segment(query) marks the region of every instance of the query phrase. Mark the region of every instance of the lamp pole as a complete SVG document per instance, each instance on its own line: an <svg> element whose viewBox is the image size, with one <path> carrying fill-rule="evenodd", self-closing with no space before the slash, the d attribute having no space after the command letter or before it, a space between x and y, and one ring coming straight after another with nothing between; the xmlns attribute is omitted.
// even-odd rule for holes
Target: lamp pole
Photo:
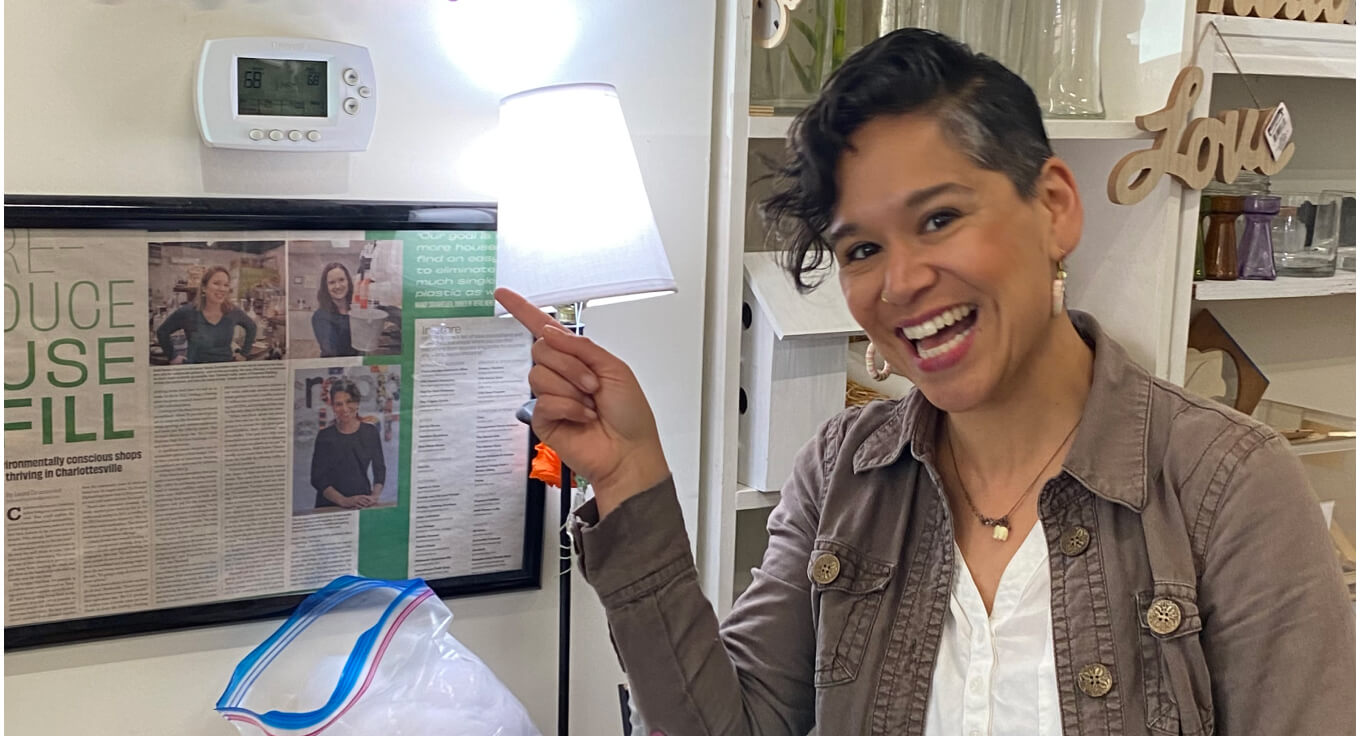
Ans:
<svg viewBox="0 0 1362 736"><path fill-rule="evenodd" d="M561 468L560 487L558 575L559 590L557 736L568 736L571 616L571 562L572 544L567 525L572 503L572 492L575 485L574 474L566 462L560 462ZM578 302L573 305L556 307L560 326L577 335L584 335L584 327L579 317L585 310L585 302ZM526 424L530 424L537 399L531 398L517 413L517 419Z"/></svg>

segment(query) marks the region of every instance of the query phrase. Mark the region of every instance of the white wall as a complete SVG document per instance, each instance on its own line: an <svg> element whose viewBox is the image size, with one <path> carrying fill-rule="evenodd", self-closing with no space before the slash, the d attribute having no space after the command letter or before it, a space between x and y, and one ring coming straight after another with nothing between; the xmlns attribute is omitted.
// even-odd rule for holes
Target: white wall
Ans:
<svg viewBox="0 0 1362 736"><path fill-rule="evenodd" d="M656 216L681 291L675 296L595 311L587 316L589 334L630 362L651 397L693 536L698 475L700 368L715 9L713 0L652 4L625 0L252 0L9 0L5 5L5 193L295 197L449 201L493 199L483 137L494 127L500 95L542 83L595 80L617 85ZM15 733L224 735L233 731L210 711L234 663L278 623L264 622L6 654L5 727ZM277 155L203 148L192 117L192 72L204 38L240 35L307 35L366 45L373 55L380 105L372 144L366 153ZM455 635L487 661L523 701L544 733L554 733L556 681L556 502L549 499L543 590L452 601ZM578 577L574 598L572 732L596 736L620 733L615 686L621 679L599 606ZM557 48L563 65L547 68L545 56Z"/></svg>

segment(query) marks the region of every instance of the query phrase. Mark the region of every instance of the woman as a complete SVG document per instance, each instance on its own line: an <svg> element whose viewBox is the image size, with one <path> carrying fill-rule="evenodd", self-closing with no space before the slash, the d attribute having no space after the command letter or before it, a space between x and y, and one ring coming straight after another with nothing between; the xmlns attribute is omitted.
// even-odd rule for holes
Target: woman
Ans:
<svg viewBox="0 0 1362 736"><path fill-rule="evenodd" d="M213 266L204 271L194 300L171 313L157 330L158 343L171 364L244 361L255 339L257 326L248 314L234 305L231 300L232 289L230 272L222 266ZM177 331L183 331L188 343L186 355L177 355L171 337ZM234 331L239 326L244 329L245 335L240 347L233 347Z"/></svg>
<svg viewBox="0 0 1362 736"><path fill-rule="evenodd" d="M351 345L349 311L354 292L354 286L348 269L340 263L332 262L324 266L317 294L318 307L313 313L311 322L322 357L353 356L360 354Z"/></svg>
<svg viewBox="0 0 1362 736"><path fill-rule="evenodd" d="M627 366L583 337L568 335L517 295L500 289L498 299L533 332L534 431L596 489L573 523L583 572L600 596L636 702L650 728L665 734L1210 734L1352 734L1355 633L1339 567L1302 469L1282 437L1258 422L1149 376L1086 314L1064 310L1062 261L1078 244L1084 214L1071 170L1051 152L1034 95L1016 75L938 34L909 28L881 38L847 60L792 129L791 154L767 210L791 241L787 262L797 282L806 282L805 255L835 259L846 304L889 365L917 386L908 398L845 410L806 444L768 522L770 541L761 567L721 627L700 590L674 488L646 400Z"/></svg>
<svg viewBox="0 0 1362 736"><path fill-rule="evenodd" d="M335 414L335 421L320 431L315 441L311 467L311 482L317 493L315 508L340 507L350 509L369 508L377 503L382 491L386 474L386 468L377 427L359 419L359 392L354 382L343 378L330 382L330 404Z"/></svg>

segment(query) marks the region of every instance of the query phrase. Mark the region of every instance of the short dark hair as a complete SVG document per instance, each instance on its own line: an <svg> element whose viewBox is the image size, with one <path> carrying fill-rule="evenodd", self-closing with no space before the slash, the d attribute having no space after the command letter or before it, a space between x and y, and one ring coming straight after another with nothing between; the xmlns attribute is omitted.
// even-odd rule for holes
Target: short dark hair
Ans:
<svg viewBox="0 0 1362 736"><path fill-rule="evenodd" d="M334 404L336 400L336 394L342 392L347 393L351 399L358 404L362 400L356 383L348 378L341 377L332 381L328 389L328 404Z"/></svg>
<svg viewBox="0 0 1362 736"><path fill-rule="evenodd" d="M775 192L761 204L768 225L787 241L782 262L801 292L816 287L804 277L825 267L832 248L825 238L837 197L835 169L853 134L874 117L920 112L939 119L944 134L980 167L1005 174L1022 197L1032 197L1042 166L1053 155L1034 92L1021 78L985 54L975 54L965 45L928 29L904 28L885 35L856 52L828 78L816 100L795 117L788 140L786 159L776 170Z"/></svg>

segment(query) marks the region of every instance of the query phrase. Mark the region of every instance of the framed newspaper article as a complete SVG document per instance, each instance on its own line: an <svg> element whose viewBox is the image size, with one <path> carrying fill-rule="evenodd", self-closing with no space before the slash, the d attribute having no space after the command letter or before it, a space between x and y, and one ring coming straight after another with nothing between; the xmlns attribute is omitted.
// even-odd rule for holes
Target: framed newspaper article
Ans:
<svg viewBox="0 0 1362 736"><path fill-rule="evenodd" d="M529 337L514 321L492 317L497 215L492 206L307 201L6 196L4 295L5 649L285 615L309 593L346 573L386 579L422 578L443 597L539 586L544 504L542 483L527 479L533 438L514 413L528 397Z"/></svg>

